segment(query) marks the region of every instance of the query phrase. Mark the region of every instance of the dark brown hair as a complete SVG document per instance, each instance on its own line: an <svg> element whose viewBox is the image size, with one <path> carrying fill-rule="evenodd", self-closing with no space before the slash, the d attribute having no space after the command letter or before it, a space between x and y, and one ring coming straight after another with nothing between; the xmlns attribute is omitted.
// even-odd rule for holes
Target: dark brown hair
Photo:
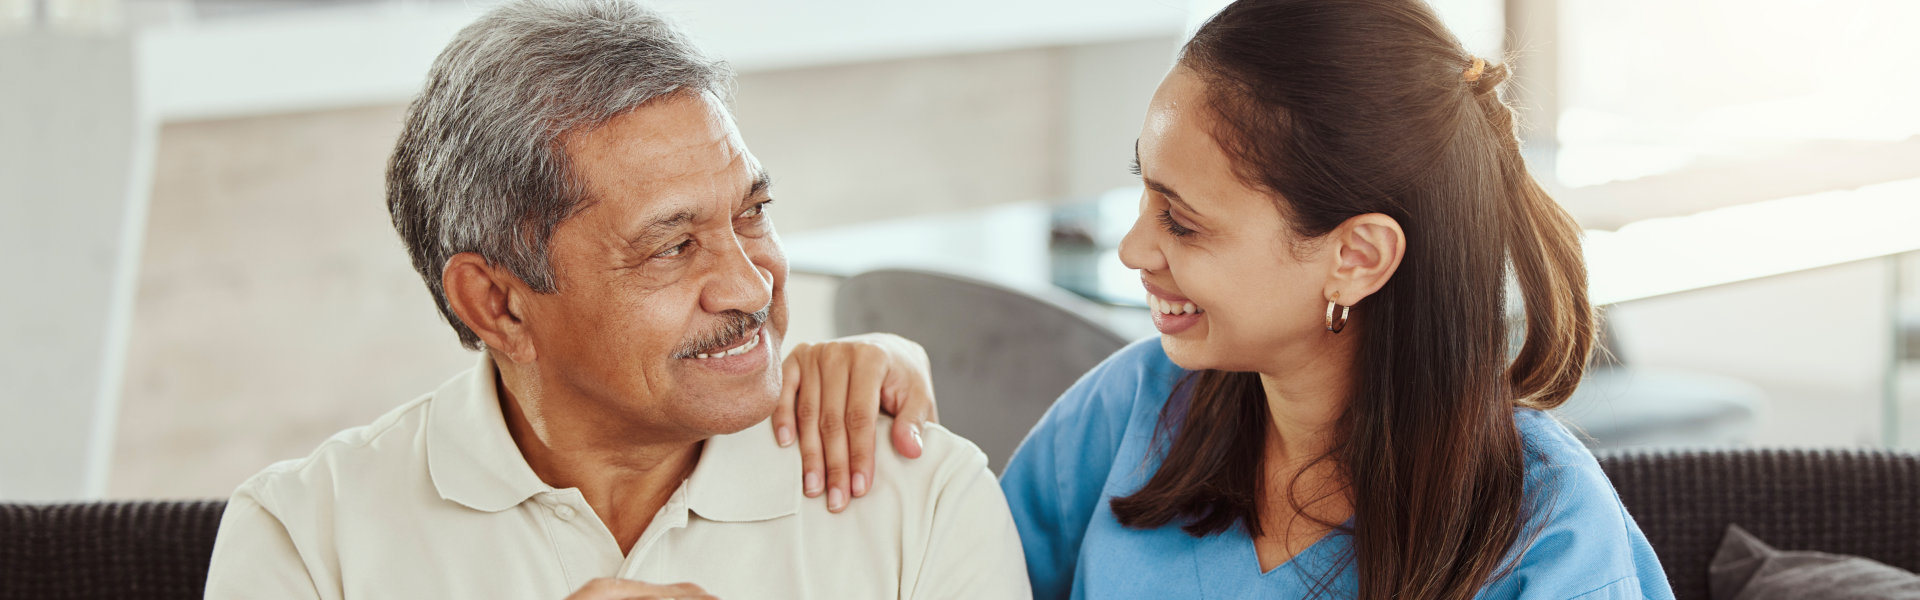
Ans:
<svg viewBox="0 0 1920 600"><path fill-rule="evenodd" d="M1351 310L1358 349L1349 399L1329 454L1354 508L1352 526L1323 523L1352 538L1352 552L1341 564L1355 566L1361 598L1467 599L1500 574L1526 542L1526 521L1543 508L1542 499L1525 497L1525 445L1514 423L1513 407L1551 408L1565 401L1583 374L1595 330L1576 224L1525 170L1512 112L1499 95L1508 70L1490 62L1467 78L1476 61L1420 0L1239 0L1206 22L1184 48L1179 64L1206 81L1219 139L1243 181L1270 192L1299 240L1318 238L1357 214L1382 213L1401 223L1408 244L1401 265L1384 287ZM1302 506L1292 489L1266 495L1261 461L1270 418L1258 374L1202 370L1177 387L1161 418L1163 463L1140 491L1111 503L1121 524L1147 529L1178 521L1194 536L1218 533L1241 523L1252 537L1262 535L1260 515L1281 500ZM1511 360L1505 310L1509 269L1526 306L1525 342Z"/></svg>

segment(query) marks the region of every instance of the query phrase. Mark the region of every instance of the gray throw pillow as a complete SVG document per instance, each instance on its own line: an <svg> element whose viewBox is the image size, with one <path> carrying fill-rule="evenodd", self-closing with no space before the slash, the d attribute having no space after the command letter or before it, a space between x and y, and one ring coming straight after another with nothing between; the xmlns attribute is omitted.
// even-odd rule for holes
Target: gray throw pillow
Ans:
<svg viewBox="0 0 1920 600"><path fill-rule="evenodd" d="M1920 599L1920 575L1865 558L1811 551L1783 551L1772 548L1737 525L1730 525L1710 566L1709 583L1713 600Z"/></svg>

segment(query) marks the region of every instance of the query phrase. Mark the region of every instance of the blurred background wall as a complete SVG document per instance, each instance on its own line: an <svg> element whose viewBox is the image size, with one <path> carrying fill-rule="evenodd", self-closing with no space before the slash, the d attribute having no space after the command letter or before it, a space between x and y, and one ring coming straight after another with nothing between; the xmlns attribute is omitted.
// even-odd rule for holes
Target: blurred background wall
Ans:
<svg viewBox="0 0 1920 600"><path fill-rule="evenodd" d="M440 320L385 218L382 173L404 109L434 53L487 2L389 1L311 2L0 0L0 250L0 263L20 280L0 300L0 449L0 499L221 496L269 462L302 456L327 436L428 391L474 361ZM1018 202L1082 198L1133 182L1125 170L1147 101L1187 29L1223 3L1174 0L978 0L971 2L653 1L740 72L735 113L749 146L777 178L775 223L789 234L866 221ZM1472 50L1487 57L1515 50L1534 170L1587 227L1599 229L1797 195L1920 177L1920 44L1905 33L1920 22L1920 8L1900 0L1507 0L1444 0L1435 4ZM1609 307L1621 350L1637 363L1737 377L1766 391L1753 444L1914 445L1920 425L1912 362L1899 355L1888 315L1912 314L1920 259L1859 262ZM791 285L794 342L827 338L834 279L798 276ZM1904 439L1883 439L1889 369L1908 422Z"/></svg>

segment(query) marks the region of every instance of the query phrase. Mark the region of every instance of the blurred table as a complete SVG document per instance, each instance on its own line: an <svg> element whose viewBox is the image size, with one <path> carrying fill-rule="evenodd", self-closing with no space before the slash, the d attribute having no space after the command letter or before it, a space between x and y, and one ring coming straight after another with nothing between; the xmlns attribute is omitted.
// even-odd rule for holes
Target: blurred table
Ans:
<svg viewBox="0 0 1920 600"><path fill-rule="evenodd" d="M1920 251L1920 178L1740 205L1690 215L1634 222L1614 231L1588 230L1583 244L1589 275L1589 296L1596 307L1860 261L1882 259L1890 265L1892 294L1901 290L1899 256ZM787 257L795 273L843 277L878 268L918 268L952 272L1018 287L1054 285L1108 306L1144 309L1144 294L1137 274L1120 263L1116 246L1136 218L1140 188L1120 188L1096 197L1061 203L1010 203L968 211L884 220L783 235ZM1894 331L1883 400L1883 437L1890 444L1897 440L1899 333L1899 297L1888 298L1888 327ZM1839 299L1835 310L1846 310Z"/></svg>

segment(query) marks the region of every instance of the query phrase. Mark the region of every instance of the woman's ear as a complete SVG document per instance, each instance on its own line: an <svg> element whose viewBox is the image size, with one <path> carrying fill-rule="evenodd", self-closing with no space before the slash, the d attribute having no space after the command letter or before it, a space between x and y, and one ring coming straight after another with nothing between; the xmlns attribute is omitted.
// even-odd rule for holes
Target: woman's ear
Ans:
<svg viewBox="0 0 1920 600"><path fill-rule="evenodd" d="M1329 234L1329 241L1334 251L1334 269L1328 280L1325 294L1328 299L1344 306L1352 306L1383 287L1397 269L1403 257L1405 248L1405 234L1399 223L1391 217L1378 213L1369 213L1350 218Z"/></svg>
<svg viewBox="0 0 1920 600"><path fill-rule="evenodd" d="M456 316L479 337L488 349L517 363L531 362L536 356L528 323L524 318L524 299L530 291L516 276L504 269L490 264L476 252L464 252L452 256L443 270L442 282L448 303Z"/></svg>

